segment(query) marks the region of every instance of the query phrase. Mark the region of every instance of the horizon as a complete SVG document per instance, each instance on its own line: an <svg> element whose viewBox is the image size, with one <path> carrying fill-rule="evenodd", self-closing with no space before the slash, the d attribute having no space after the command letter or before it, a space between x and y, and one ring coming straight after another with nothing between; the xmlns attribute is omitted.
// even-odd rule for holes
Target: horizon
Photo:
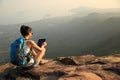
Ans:
<svg viewBox="0 0 120 80"><path fill-rule="evenodd" d="M10 0L4 1L6 0L0 0L0 14L1 12L0 19L0 24L2 25L15 24L28 22L44 19L55 17L65 16L69 16L74 13L70 11L73 9L76 9L82 7L92 8L101 9L119 8L120 8L120 1L118 0L108 0L110 1L106 0L104 1L92 0L92 2L89 0L80 1L78 0L69 0L71 1L67 0L63 1L59 0L43 0L45 1L35 0L37 1L31 0L32 1L26 0L18 1L14 0Z"/></svg>

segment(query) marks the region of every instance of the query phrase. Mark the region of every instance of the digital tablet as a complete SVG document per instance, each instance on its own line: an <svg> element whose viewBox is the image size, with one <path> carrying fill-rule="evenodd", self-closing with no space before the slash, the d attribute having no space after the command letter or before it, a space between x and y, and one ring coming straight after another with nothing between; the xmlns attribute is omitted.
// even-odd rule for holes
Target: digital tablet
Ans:
<svg viewBox="0 0 120 80"><path fill-rule="evenodd" d="M41 47L43 42L47 41L46 40L44 37L43 39L39 39L37 44L38 44L39 47Z"/></svg>

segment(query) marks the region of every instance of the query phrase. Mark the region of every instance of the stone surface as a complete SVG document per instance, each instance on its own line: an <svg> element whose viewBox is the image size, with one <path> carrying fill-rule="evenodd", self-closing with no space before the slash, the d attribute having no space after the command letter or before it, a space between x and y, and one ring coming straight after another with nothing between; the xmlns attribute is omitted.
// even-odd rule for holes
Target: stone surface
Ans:
<svg viewBox="0 0 120 80"><path fill-rule="evenodd" d="M114 54L116 55L111 55L107 56L97 57L93 55L74 56L64 57L60 57L56 59L48 59L49 62L43 65L40 65L36 67L29 69L24 69L20 67L16 67L16 66L10 63L6 63L6 64L0 66L0 80L120 80L120 54Z"/></svg>

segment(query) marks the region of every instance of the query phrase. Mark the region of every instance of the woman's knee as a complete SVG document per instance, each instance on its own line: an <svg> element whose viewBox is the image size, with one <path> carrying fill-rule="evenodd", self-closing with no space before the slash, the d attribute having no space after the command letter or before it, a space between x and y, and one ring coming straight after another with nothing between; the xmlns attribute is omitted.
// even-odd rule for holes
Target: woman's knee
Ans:
<svg viewBox="0 0 120 80"><path fill-rule="evenodd" d="M46 48L44 48L43 47L42 52L46 52Z"/></svg>

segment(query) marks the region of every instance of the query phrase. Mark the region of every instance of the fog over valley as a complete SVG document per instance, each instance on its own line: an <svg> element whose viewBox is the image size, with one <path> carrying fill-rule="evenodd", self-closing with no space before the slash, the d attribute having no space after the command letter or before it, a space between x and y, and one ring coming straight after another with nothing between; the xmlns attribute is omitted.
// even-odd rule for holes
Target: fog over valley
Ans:
<svg viewBox="0 0 120 80"><path fill-rule="evenodd" d="M99 9L99 10L102 9L120 8L120 0L91 0L93 1L89 0L61 0L63 1L59 0L0 0L0 24L6 25L11 24L21 23L33 21L42 19L46 19L55 17L66 16L70 16L74 14L79 13L78 15L81 16L81 15L85 15L89 13ZM105 11L107 10L102 10ZM85 7L87 8L84 8Z"/></svg>
<svg viewBox="0 0 120 80"><path fill-rule="evenodd" d="M103 9L98 10L91 8L84 7L84 10L87 10L85 11L79 11L80 8L74 10L75 14L67 16L57 17L52 18L42 19L35 21L25 23L6 25L0 25L0 49L0 57L3 57L4 57L4 59L2 58L0 63L6 62L3 60L6 58L7 61L9 61L9 51L11 42L13 42L16 38L21 37L20 32L19 34L19 29L21 25L27 25L33 28L33 34L34 32L32 39L36 41L36 43L39 38L46 38L48 43L46 56L44 57L49 58L54 58L62 56L80 55L87 54L94 54L98 56L110 54L119 53L120 51L120 27L120 10L119 8L102 10ZM82 12L84 13L85 12L87 14L82 15ZM88 11L90 10L91 12Z"/></svg>

